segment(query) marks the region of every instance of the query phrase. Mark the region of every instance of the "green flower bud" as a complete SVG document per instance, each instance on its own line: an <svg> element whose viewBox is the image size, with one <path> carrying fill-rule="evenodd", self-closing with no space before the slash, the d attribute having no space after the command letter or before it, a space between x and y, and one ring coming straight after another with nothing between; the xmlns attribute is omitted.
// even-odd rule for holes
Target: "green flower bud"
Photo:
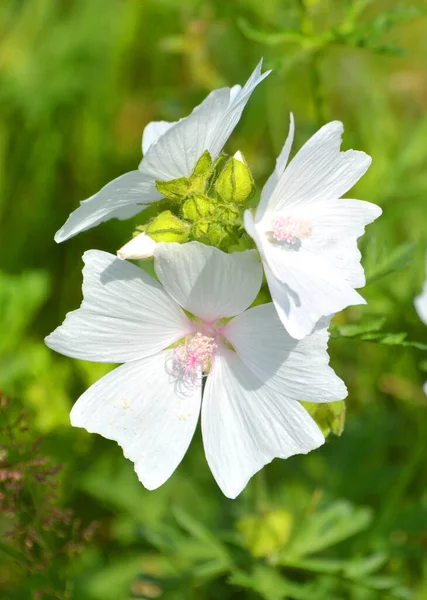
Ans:
<svg viewBox="0 0 427 600"><path fill-rule="evenodd" d="M191 228L190 224L180 219L170 211L164 211L152 220L145 228L145 233L151 237L155 242L176 242L181 243L185 242L188 238Z"/></svg>
<svg viewBox="0 0 427 600"><path fill-rule="evenodd" d="M200 194L192 194L184 203L182 211L185 219L194 222L202 218L209 218L215 213L216 205L216 201Z"/></svg>
<svg viewBox="0 0 427 600"><path fill-rule="evenodd" d="M236 155L228 160L219 176L215 186L215 190L224 202L240 204L246 201L253 195L255 188L254 182L250 171L245 162L241 153L236 153Z"/></svg>
<svg viewBox="0 0 427 600"><path fill-rule="evenodd" d="M344 429L346 412L345 401L336 401L338 402L322 403L302 402L303 405L316 422L326 438L331 433L340 436Z"/></svg>

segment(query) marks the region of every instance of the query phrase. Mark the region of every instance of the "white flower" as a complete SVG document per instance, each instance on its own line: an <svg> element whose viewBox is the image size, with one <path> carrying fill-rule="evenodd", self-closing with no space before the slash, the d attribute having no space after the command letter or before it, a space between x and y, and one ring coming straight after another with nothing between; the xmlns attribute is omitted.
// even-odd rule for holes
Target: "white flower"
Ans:
<svg viewBox="0 0 427 600"><path fill-rule="evenodd" d="M323 434L298 400L326 402L346 397L346 387L328 365L327 330L323 329L299 342L287 335L271 303L248 309L260 289L263 274L255 251L227 254L215 248L192 242L185 245L158 243L154 254L155 270L161 284L132 264L100 251L85 252L84 299L80 308L68 314L64 323L46 338L47 345L62 354L90 361L124 363L97 382L80 397L71 412L71 423L116 441L122 446L125 456L134 462L137 475L147 489L156 489L168 479L181 461L190 443L198 421L202 397L202 375L207 374L201 413L201 424L206 457L215 479L226 496L233 498L239 494L252 475L275 457L283 458L313 450L324 442ZM182 308L196 317L190 320Z"/></svg>
<svg viewBox="0 0 427 600"><path fill-rule="evenodd" d="M194 109L190 115L177 122L153 122L148 124L144 131L142 141L143 158L137 170L124 174L106 185L97 193L81 203L80 207L71 214L65 224L55 235L55 241L60 242L111 218L127 219L137 214L147 205L162 198L155 185L156 181L166 182L183 177L190 177L199 159L207 149L213 160L217 158L230 135L237 124L253 90L271 71L261 74L261 60L244 87L237 85L230 88L223 88L212 91L201 104Z"/></svg>
<svg viewBox="0 0 427 600"><path fill-rule="evenodd" d="M426 279L424 283L423 290L421 294L415 298L414 303L418 314L421 320L427 325L427 270L426 273ZM424 386L424 391L427 396L427 381Z"/></svg>
<svg viewBox="0 0 427 600"><path fill-rule="evenodd" d="M357 243L367 224L375 220L383 212L377 205L357 200L340 199L365 173L372 160L366 153L351 150L340 153L342 123L335 121L324 126L306 143L287 166L294 135L294 122L291 114L290 131L273 173L264 187L255 218L250 211L245 211L245 228L256 243L261 255L272 298L280 318L290 335L299 340L310 333L320 317L335 313L350 305L365 303L364 299L353 289L364 286L365 279Z"/></svg>

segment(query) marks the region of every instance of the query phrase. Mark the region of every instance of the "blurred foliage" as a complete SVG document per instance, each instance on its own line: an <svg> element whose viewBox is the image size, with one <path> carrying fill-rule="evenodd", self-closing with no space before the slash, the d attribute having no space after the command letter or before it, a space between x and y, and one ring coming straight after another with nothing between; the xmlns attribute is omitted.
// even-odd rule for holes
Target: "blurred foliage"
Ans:
<svg viewBox="0 0 427 600"><path fill-rule="evenodd" d="M3 600L31 600L44 588L45 597L81 600L127 600L134 598L206 599L375 600L427 598L426 399L420 386L426 377L426 330L413 310L413 298L421 290L426 246L427 164L427 20L425 0L130 0L9 0L0 5L0 330L0 388L15 399L5 412L23 453L4 455L11 439L2 421L0 494L10 502L10 473L19 473L24 490L37 486L39 510L70 511L86 527L94 520L100 525L93 541L85 540L80 554L61 551L73 537L67 524L44 533L28 494L20 497L18 509L0 515L1 534L15 528L21 535L5 537L0 546L0 595ZM345 125L344 147L361 148L373 156L373 165L351 195L381 204L385 215L369 228L361 244L367 274L366 307L351 307L334 318L330 362L349 387L344 435L329 437L325 446L311 454L273 463L256 476L237 500L229 501L217 490L204 459L200 433L173 478L155 493L144 490L116 444L68 426L68 411L76 397L110 368L57 356L43 346L43 339L81 300L81 254L90 247L113 252L129 239L135 226L156 216L150 209L132 221L110 221L57 247L52 237L81 199L91 195L112 178L135 168L141 157L141 132L154 119L175 120L187 114L212 88L244 82L262 54L273 74L257 89L228 145L230 154L242 149L260 190L285 139L291 109L296 117L296 149L326 120L341 119ZM34 470L26 466L41 434L47 464L65 465L55 478L55 495L34 483ZM49 582L40 584L40 553L31 557L22 541L35 527L49 548ZM340 434L344 412L322 414L326 427ZM16 417L24 408L30 430L22 431Z"/></svg>

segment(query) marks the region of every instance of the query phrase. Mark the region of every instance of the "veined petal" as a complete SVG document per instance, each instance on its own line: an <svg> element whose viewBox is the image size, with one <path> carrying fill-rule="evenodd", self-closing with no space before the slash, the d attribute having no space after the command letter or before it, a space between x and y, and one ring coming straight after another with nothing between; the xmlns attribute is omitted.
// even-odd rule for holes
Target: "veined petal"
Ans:
<svg viewBox="0 0 427 600"><path fill-rule="evenodd" d="M255 250L227 254L213 247L196 242L181 244L164 242L157 244L154 255L155 271L165 289L181 306L200 318L209 321L236 315L245 310L254 300L260 288L262 280L262 268Z"/></svg>
<svg viewBox="0 0 427 600"><path fill-rule="evenodd" d="M223 328L222 333L229 341L243 362L256 377L275 392L281 394L289 399L316 402L327 402L344 399L348 394L345 385L329 365L329 357L327 351L329 334L326 326L301 340L294 339L283 329L273 303L269 303L251 308L234 318Z"/></svg>
<svg viewBox="0 0 427 600"><path fill-rule="evenodd" d="M333 200L310 207L310 219L313 224L312 236L304 241L304 246L310 251L326 258L329 265L333 266L352 287L363 287L365 283L365 277L362 265L360 263L361 255L357 245L357 239L364 234L365 226L372 222L382 214L381 208L375 204L358 200L343 199Z"/></svg>
<svg viewBox="0 0 427 600"><path fill-rule="evenodd" d="M264 247L264 269L271 295L280 319L291 336L297 339L301 339L310 334L313 330L320 318L338 312L351 305L365 304L366 302L347 282L334 268L329 266L325 260L313 253L306 252L285 252L282 248Z"/></svg>
<svg viewBox="0 0 427 600"><path fill-rule="evenodd" d="M142 259L152 257L157 243L149 236L143 232L130 240L130 241L117 251L117 256L121 259Z"/></svg>
<svg viewBox="0 0 427 600"><path fill-rule="evenodd" d="M306 411L299 403L280 396L261 383L245 365L236 354L224 348L221 353L215 356L214 362L205 387L202 411L202 430L205 452L209 466L220 488L227 497L234 498L240 493L254 474L276 457L287 458L295 454L304 454L324 444L324 438L320 430Z"/></svg>
<svg viewBox="0 0 427 600"><path fill-rule="evenodd" d="M153 143L157 142L160 137L173 126L178 122L155 121L151 122L145 127L142 138L142 151L144 155L147 153L150 147Z"/></svg>
<svg viewBox="0 0 427 600"><path fill-rule="evenodd" d="M134 462L134 467L139 479L145 487L151 490L159 487L172 475L184 456L193 436L199 416L201 396L201 386L192 388L185 396L177 394L175 383L169 377L165 368L168 351L147 358L123 365L108 374L88 389L78 400L71 411L71 422L73 426L84 428L91 433L97 433L108 439L114 440L122 447L125 457Z"/></svg>
<svg viewBox="0 0 427 600"><path fill-rule="evenodd" d="M300 150L285 169L267 203L266 213L276 213L282 210L307 205L311 206L318 201L323 202L339 198L355 185L371 165L371 158L363 152L351 150L340 152L340 148L342 141L343 126L341 122L335 121L324 125Z"/></svg>
<svg viewBox="0 0 427 600"><path fill-rule="evenodd" d="M45 339L46 344L51 348L67 356L98 362L127 362L148 356L164 349L192 331L192 325L178 305L168 296L157 281L133 264L123 261L108 253L93 250L85 253L83 258L85 262L82 305L78 310L68 313L63 324Z"/></svg>
<svg viewBox="0 0 427 600"><path fill-rule="evenodd" d="M270 73L261 73L262 60L256 68L243 88L238 87L217 89L211 92L203 102L193 110L191 114L173 125L150 146L139 167L142 172L152 176L155 180L168 181L183 177L190 177L193 172L197 162L205 150L209 151L213 160L217 158L228 138L237 124L248 100L255 87Z"/></svg>
<svg viewBox="0 0 427 600"><path fill-rule="evenodd" d="M156 189L154 180L138 171L132 171L117 178L103 187L99 192L80 203L80 207L71 213L67 221L57 232L54 239L58 243L66 240L111 218L125 219L130 218L142 210L144 206L163 197Z"/></svg>

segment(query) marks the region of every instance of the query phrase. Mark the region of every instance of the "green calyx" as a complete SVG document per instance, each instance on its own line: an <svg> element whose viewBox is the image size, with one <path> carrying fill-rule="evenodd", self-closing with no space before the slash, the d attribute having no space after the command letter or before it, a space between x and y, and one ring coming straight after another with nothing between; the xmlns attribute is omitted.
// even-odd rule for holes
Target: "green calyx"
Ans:
<svg viewBox="0 0 427 600"><path fill-rule="evenodd" d="M196 222L202 219L208 219L214 215L217 209L217 204L215 200L201 194L193 194L183 203L182 211L184 218L192 222Z"/></svg>
<svg viewBox="0 0 427 600"><path fill-rule="evenodd" d="M200 241L220 248L224 246L224 243L230 240L231 238L230 234L226 227L221 223L217 221L211 221L207 219L201 219L193 224L192 233L195 239Z"/></svg>
<svg viewBox="0 0 427 600"><path fill-rule="evenodd" d="M215 191L223 202L230 204L242 204L251 198L255 190L255 185L250 170L240 152L227 161L215 184Z"/></svg>
<svg viewBox="0 0 427 600"><path fill-rule="evenodd" d="M242 217L246 202L253 195L255 187L249 168L240 152L230 159L221 154L213 165L211 154L206 150L199 159L190 178L183 177L168 182L156 181L156 188L168 200L180 206L171 205L172 210L167 210L161 213L145 226L137 228L137 233L143 231L155 241L174 242L183 242L193 239L226 250L240 244L242 236L245 237ZM245 247L249 244L245 238ZM249 246L253 247L250 240Z"/></svg>
<svg viewBox="0 0 427 600"><path fill-rule="evenodd" d="M156 189L167 198L171 200L181 202L185 200L192 194L203 194L206 190L210 178L212 174L213 168L212 159L209 152L205 151L196 164L193 174L188 178L184 177L166 182L156 181Z"/></svg>
<svg viewBox="0 0 427 600"><path fill-rule="evenodd" d="M144 229L145 233L151 237L155 242L174 242L183 243L187 241L189 237L191 229L191 225L185 221L180 219L170 211L168 210L161 213L152 220Z"/></svg>

